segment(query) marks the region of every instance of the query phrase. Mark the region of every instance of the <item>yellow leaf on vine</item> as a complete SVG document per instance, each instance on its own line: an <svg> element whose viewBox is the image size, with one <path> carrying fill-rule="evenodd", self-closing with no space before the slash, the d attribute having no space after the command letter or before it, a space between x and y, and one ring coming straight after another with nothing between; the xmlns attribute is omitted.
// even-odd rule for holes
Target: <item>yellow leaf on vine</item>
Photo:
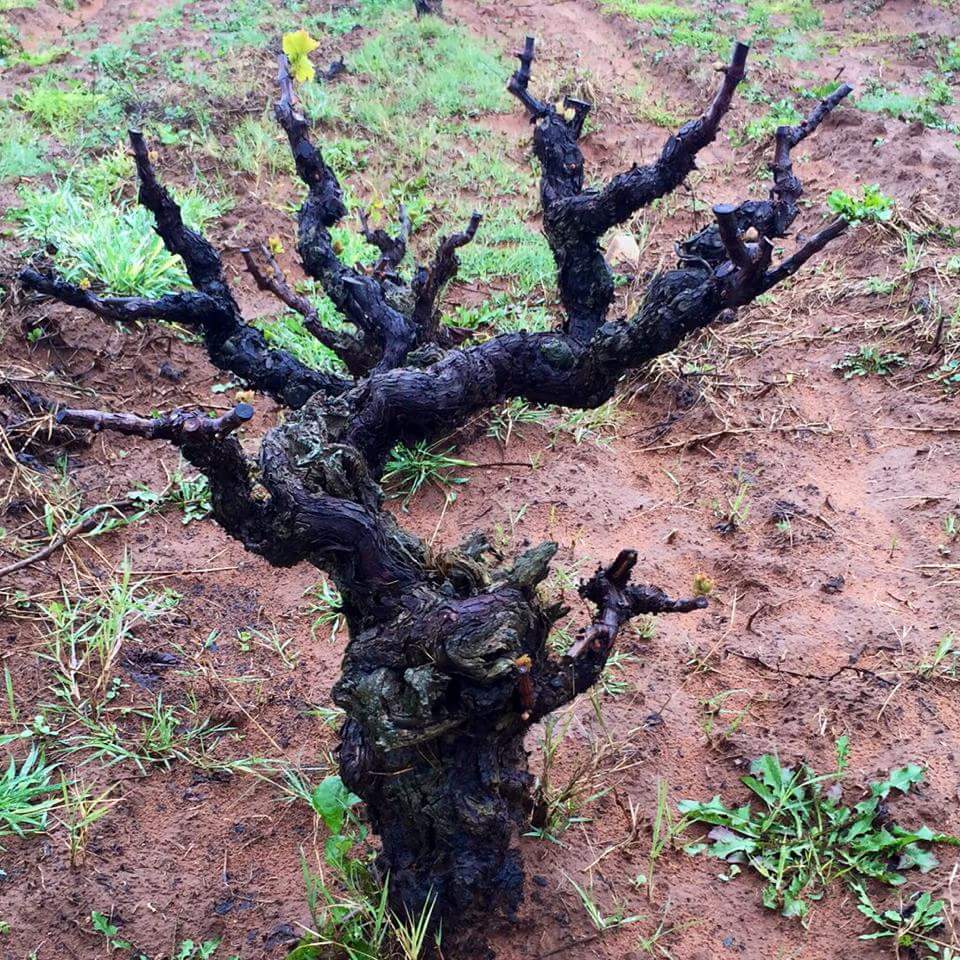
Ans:
<svg viewBox="0 0 960 960"><path fill-rule="evenodd" d="M284 34L282 40L283 51L288 57L305 56L318 48L319 42L315 40L302 28L296 31Z"/></svg>
<svg viewBox="0 0 960 960"><path fill-rule="evenodd" d="M312 80L315 74L314 67L306 56L289 59L291 74L298 83L303 83Z"/></svg>
<svg viewBox="0 0 960 960"><path fill-rule="evenodd" d="M275 255L283 254L284 248L282 242L277 234L269 236L267 241L270 252Z"/></svg>
<svg viewBox="0 0 960 960"><path fill-rule="evenodd" d="M299 84L311 80L315 73L314 68L309 59L309 54L319 46L318 41L314 40L303 28L294 32L284 34L282 40L282 48L289 61L291 74Z"/></svg>

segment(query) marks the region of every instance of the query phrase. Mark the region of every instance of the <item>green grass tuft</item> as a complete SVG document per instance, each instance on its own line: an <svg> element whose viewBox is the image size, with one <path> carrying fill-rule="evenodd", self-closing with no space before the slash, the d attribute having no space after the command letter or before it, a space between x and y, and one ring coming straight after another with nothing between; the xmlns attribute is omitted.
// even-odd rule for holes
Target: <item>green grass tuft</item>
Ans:
<svg viewBox="0 0 960 960"><path fill-rule="evenodd" d="M59 784L51 784L51 778L54 768L46 762L38 747L33 746L26 757L18 764L15 758L11 757L5 771L0 777L0 836L13 834L19 836L41 832L45 829L48 812L60 802L54 793L59 790Z"/></svg>
<svg viewBox="0 0 960 960"><path fill-rule="evenodd" d="M515 292L524 295L538 288L545 289L554 282L555 265L546 239L538 232L532 229L509 210L499 210L493 218L483 223L474 241L460 252L461 268L459 274L461 280L509 281Z"/></svg>
<svg viewBox="0 0 960 960"><path fill-rule="evenodd" d="M153 217L145 208L129 204L106 205L102 196L81 187L82 174L77 184L67 179L50 190L30 188L20 190L22 206L10 212L11 217L20 224L20 236L41 245L53 244L56 248L54 263L67 280L76 283L99 283L112 294L157 297L190 284L181 259L167 252L154 230ZM179 200L185 221L192 227L199 229L229 208L227 201L210 199L195 189L180 192Z"/></svg>
<svg viewBox="0 0 960 960"><path fill-rule="evenodd" d="M4 132L4 138L0 143L0 182L18 178L35 176L52 171L52 165L45 160L43 144L38 141L36 131L32 130L17 116L4 112L0 117Z"/></svg>
<svg viewBox="0 0 960 960"><path fill-rule="evenodd" d="M383 475L383 484L391 492L391 496L403 498L402 504L405 509L413 497L426 486L433 485L446 490L448 498L455 498L451 487L464 484L468 481L457 474L458 469L476 466L472 462L449 456L454 450L453 446L441 450L438 443L432 446L421 440L413 448L398 444L392 451Z"/></svg>
<svg viewBox="0 0 960 960"><path fill-rule="evenodd" d="M94 128L117 128L124 121L120 104L104 94L93 92L77 81L68 82L61 87L51 75L46 75L27 90L15 94L13 102L19 109L30 115L33 120L65 142L75 142L82 134Z"/></svg>
<svg viewBox="0 0 960 960"><path fill-rule="evenodd" d="M305 364L319 370L344 370L342 363L334 353L318 341L304 326L301 317L297 314L288 311L274 318L260 318L253 321L253 325L261 329L268 343L272 346L286 351ZM336 320L333 316L321 316L321 323L327 325L331 319ZM332 304L328 306L330 314L335 314Z"/></svg>
<svg viewBox="0 0 960 960"><path fill-rule="evenodd" d="M652 23L669 24L691 23L701 18L702 12L675 4L656 2L640 2L640 0L600 0L603 6L638 20Z"/></svg>
<svg viewBox="0 0 960 960"><path fill-rule="evenodd" d="M278 125L272 117L246 117L232 131L233 146L228 152L228 163L258 179L265 173L272 177L279 173L292 174L294 167L289 148Z"/></svg>
<svg viewBox="0 0 960 960"><path fill-rule="evenodd" d="M508 108L508 102L503 79L509 72L502 60L464 31L431 18L412 20L404 13L399 23L370 39L351 59L352 69L381 88L385 95L383 101L391 117L402 115L419 123L418 114L428 111L438 117L466 117Z"/></svg>
<svg viewBox="0 0 960 960"><path fill-rule="evenodd" d="M933 79L929 81L926 94L919 97L888 89L879 84L874 83L867 91L855 101L855 106L864 111L878 113L907 122L919 122L928 127L935 129L943 129L955 132L960 128L946 119L936 107L952 103L952 92L947 84Z"/></svg>
<svg viewBox="0 0 960 960"><path fill-rule="evenodd" d="M779 126L797 124L804 118L789 99L783 99L771 105L767 113L746 123L740 136L732 134L730 140L742 142L755 142L763 140L772 135Z"/></svg>

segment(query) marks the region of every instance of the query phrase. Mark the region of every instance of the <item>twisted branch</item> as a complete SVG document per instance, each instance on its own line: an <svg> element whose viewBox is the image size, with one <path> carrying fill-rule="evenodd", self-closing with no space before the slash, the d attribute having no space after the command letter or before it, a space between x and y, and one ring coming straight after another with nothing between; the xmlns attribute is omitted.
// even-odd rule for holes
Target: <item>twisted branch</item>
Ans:
<svg viewBox="0 0 960 960"><path fill-rule="evenodd" d="M339 181L309 137L309 124L299 109L287 58L282 53L278 58L278 79L281 95L275 107L275 115L288 137L298 174L310 192L300 211L298 231L298 249L306 272L320 283L329 297L345 317L379 346L382 355L372 368L377 371L386 371L401 365L407 354L416 344L416 330L411 320L389 303L381 285L375 277L363 275L343 264L336 253L330 231L346 214Z"/></svg>
<svg viewBox="0 0 960 960"><path fill-rule="evenodd" d="M844 233L850 224L843 218L839 218L805 242L803 246L791 256L783 261L773 270L766 273L760 285L760 292L765 292L781 281L791 276L814 255L822 250L832 241Z"/></svg>
<svg viewBox="0 0 960 960"><path fill-rule="evenodd" d="M749 47L742 43L736 43L729 64L721 69L723 76L721 84L709 106L701 116L684 124L676 134L667 140L657 161L650 166L636 167L615 177L598 192L592 191L561 201L562 207L555 215L570 220L573 227L582 235L598 238L612 227L623 222L640 209L677 188L696 167L695 155L715 139L722 119L729 110L735 90L745 76L745 68Z"/></svg>
<svg viewBox="0 0 960 960"><path fill-rule="evenodd" d="M520 100L526 108L533 121L552 112L552 107L548 104L535 98L528 89L532 74L531 67L535 57L535 38L531 36L526 36L523 49L515 53L520 62L520 66L511 77L508 83L508 91Z"/></svg>
<svg viewBox="0 0 960 960"><path fill-rule="evenodd" d="M215 419L197 411L176 410L166 416L147 418L127 413L112 413L88 409L60 408L55 415L57 423L86 428L98 432L107 429L127 435L138 436L148 439L166 440L179 447L187 443L216 441L222 439L242 426L252 418L254 411L250 404L240 403L227 413Z"/></svg>
<svg viewBox="0 0 960 960"><path fill-rule="evenodd" d="M560 661L550 661L539 671L535 681L535 691L528 718L535 721L558 708L592 686L603 672L621 628L629 620L642 615L690 612L708 607L707 598L673 599L655 586L629 583L637 558L636 550L622 550L609 567L599 567L592 577L579 587L580 595L597 606L597 612L592 623L583 629Z"/></svg>
<svg viewBox="0 0 960 960"><path fill-rule="evenodd" d="M129 135L140 182L139 202L154 214L156 230L168 251L182 258L195 291L166 295L155 300L127 297L101 297L55 276L27 267L19 276L25 287L112 320L157 319L180 323L202 331L210 359L220 368L229 371L290 407L298 408L315 392L335 397L351 387L351 380L310 368L285 351L269 348L263 333L245 322L223 274L222 261L213 246L199 233L184 225L179 206L157 179L144 138L138 130L130 130Z"/></svg>
<svg viewBox="0 0 960 960"><path fill-rule="evenodd" d="M191 281L196 289L232 306L235 314L239 313L223 274L221 259L212 245L199 233L187 227L183 221L180 208L166 189L157 180L142 131L130 129L128 134L140 183L138 198L140 204L153 213L156 223L156 231L170 252L182 258Z"/></svg>
<svg viewBox="0 0 960 960"><path fill-rule="evenodd" d="M411 223L405 206L401 204L399 210L399 232L393 238L382 228L371 229L367 215L361 210L359 215L362 233L366 241L380 250L382 254L372 269L373 276L381 278L395 271L406 255L407 243L411 230Z"/></svg>
<svg viewBox="0 0 960 960"><path fill-rule="evenodd" d="M433 263L428 269L419 271L413 283L413 288L416 298L413 314L414 323L422 330L429 339L434 339L439 325L439 315L436 304L443 288L455 277L460 265L456 252L461 247L473 240L483 216L478 212L474 212L465 230L443 238L438 247Z"/></svg>
<svg viewBox="0 0 960 960"><path fill-rule="evenodd" d="M733 212L737 234L742 235L753 228L760 237L775 238L785 237L799 213L798 202L803 193L802 183L794 174L790 154L791 149L815 131L827 116L851 93L853 88L846 83L821 100L802 123L792 126L781 126L776 130L774 154L769 167L773 175L773 182L768 200L748 200L734 208ZM720 265L728 251L717 224L711 224L678 245L681 261L704 261L713 266Z"/></svg>
<svg viewBox="0 0 960 960"><path fill-rule="evenodd" d="M638 616L668 613L684 613L706 608L708 603L705 597L678 600L672 599L656 586L630 584L630 579L638 558L635 550L623 550L607 568L599 567L590 579L581 584L579 594L596 605L597 614L592 624L584 630L564 656L568 659L576 659L589 649L603 653L611 648L623 624Z"/></svg>
<svg viewBox="0 0 960 960"><path fill-rule="evenodd" d="M247 247L241 250L247 268L259 290L273 293L280 301L302 316L304 328L319 342L336 354L344 363L352 376L359 377L369 371L369 355L363 343L357 338L345 332L332 330L320 323L317 310L308 299L291 288L281 267L267 247L261 244L260 252L271 268L272 276L262 271L251 250Z"/></svg>
<svg viewBox="0 0 960 960"><path fill-rule="evenodd" d="M214 517L224 530L276 566L289 566L307 559L324 568L341 568L344 584L354 582L367 592L367 602L382 613L383 604L393 603L423 572L407 541L397 539L395 520L381 511L378 497L344 496L343 479L337 495L310 491L295 478L288 451L268 436L261 446L259 467L255 470L233 433L252 418L254 408L242 402L222 416L214 419L196 411L176 410L162 417L148 418L132 414L61 407L55 415L58 423L170 442L209 479ZM364 485L361 467L353 482L358 490Z"/></svg>
<svg viewBox="0 0 960 960"><path fill-rule="evenodd" d="M26 268L20 272L20 280L25 288L72 306L88 310L98 316L116 322L125 323L138 320L155 319L191 327L202 325L205 318L220 311L221 307L217 300L205 293L193 291L167 295L154 299L135 297L101 297L82 287L64 280L51 272L43 273L33 268Z"/></svg>
<svg viewBox="0 0 960 960"><path fill-rule="evenodd" d="M744 76L748 46L735 44L730 64L722 69L724 80L702 116L685 124L664 146L659 159L652 165L634 168L613 178L602 189L584 191L584 159L577 142L590 106L582 101L567 99L562 115L550 104L537 100L528 90L535 47L533 39L527 36L523 50L517 54L521 65L511 78L507 89L521 101L536 124L534 131L534 151L542 167L540 193L544 216L544 229L557 265L560 296L567 315L565 330L579 342L588 342L603 324L613 297L613 279L600 247L600 238L608 229L628 219L637 210L678 187L695 167L695 154L715 138L721 121L730 106L734 91Z"/></svg>

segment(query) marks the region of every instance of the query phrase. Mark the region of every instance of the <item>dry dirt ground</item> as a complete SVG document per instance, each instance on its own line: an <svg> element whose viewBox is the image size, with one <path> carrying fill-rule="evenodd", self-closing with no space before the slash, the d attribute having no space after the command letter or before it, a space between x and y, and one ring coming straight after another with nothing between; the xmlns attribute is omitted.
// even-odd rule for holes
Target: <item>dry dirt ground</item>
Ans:
<svg viewBox="0 0 960 960"><path fill-rule="evenodd" d="M684 594L698 573L714 581L710 609L627 636L606 688L561 719L553 783L584 776L573 823L555 839L520 838L529 885L518 923L493 929L498 957L672 957L678 960L893 957L890 941L858 941L870 927L843 883L830 887L802 925L762 906L757 875L725 876L726 864L669 847L649 861L659 783L672 806L681 798L746 800L739 778L761 753L832 770L835 740L849 735L851 761L844 788L852 803L876 775L912 762L927 769L924 786L890 805L898 820L960 834L960 662L950 654L930 668L933 651L960 623L960 544L949 519L960 514L960 417L946 372L960 336L953 243L960 205L959 109L941 104L942 126L844 106L796 157L809 202L801 230L821 223L827 193L875 183L898 204L893 222L856 227L789 288L742 312L736 323L708 331L624 386L621 398L598 418L517 425L506 446L480 420L442 447L457 445L462 485L427 487L410 499L404 519L422 536L446 544L479 527L516 546L552 537L562 545L554 588L574 597L576 578L627 545L637 548L644 579ZM27 733L70 776L117 801L90 829L74 865L56 810L40 835L3 837L0 882L0 957L95 958L110 952L89 918L97 910L150 957L170 956L183 940L223 939L216 957L283 957L309 920L300 861L317 868L324 835L309 809L232 761L263 757L322 777L336 740L325 712L346 636L313 621L314 569L273 570L203 519L187 523L175 505L95 538L82 539L4 580L0 646L8 691L0 709L5 734ZM211 223L249 317L276 312L244 275L238 247L274 234L293 250L292 187L284 170L240 171L222 146L244 116L259 117L270 98L271 53L255 34L211 62L195 53L251 5L214 0L152 6L105 1L64 11L43 2L6 13L29 53L67 46L51 64L13 63L0 76L10 117L23 93L53 68L83 89L105 89L90 52L126 42L151 69L123 75L145 111L185 100L183 76L160 76L158 62L216 68L222 86L200 91L212 120L200 135L157 147L166 179L233 196L233 209ZM449 23L505 64L525 33L538 37L543 59L534 76L555 95L568 88L598 104L584 150L597 180L653 157L666 135L649 105L681 119L696 112L711 84L712 50L697 49L594 0L537 0L499 4L446 0ZM240 388L209 364L201 347L159 325L123 329L22 294L11 281L1 322L3 373L70 402L146 412L189 402L224 410ZM194 747L137 762L98 759L52 689L51 603L74 603L116 581L125 558L146 592L174 591L178 602L160 617L135 623L105 678L123 742L138 743L139 710L174 707L177 733L204 720L230 728L202 757ZM737 132L795 89L842 77L921 95L959 21L947 3L819 3L813 56L774 56L761 40L751 99L740 97L726 126ZM348 183L361 200L390 195L392 167L435 199L423 231L443 230L470 205L511 210L536 233L527 125L513 103L469 118L482 137L447 136L451 157L423 143L416 158L397 156L397 145L368 134ZM144 485L159 491L179 467L175 451L141 441L103 435L52 462L39 442L2 466L0 566L45 545L66 516ZM710 203L762 195L769 138L723 138L704 152L690 187L625 227L644 249L639 268L622 264L621 313ZM106 141L62 142L55 124L35 135L59 171L3 181L0 202L16 207L26 186L49 186L74 163L115 150L124 120L118 117ZM866 345L905 358L884 374L843 377L833 366ZM513 282L495 274L458 282L446 303L472 309ZM644 918L598 937L570 881L590 890L602 909ZM314 15L349 6L308 0L273 13L269 43ZM321 34L321 54L353 54L384 26L369 22L348 32ZM907 885L951 897L956 850L939 848L940 867ZM711 3L718 33L755 30L737 3ZM3 260L38 246L8 217ZM550 282L518 291L525 303L551 310ZM276 406L259 396L253 438L276 420ZM541 769L543 729L530 733L531 764ZM328 118L318 133L350 137L350 126ZM357 95L364 80L349 73L334 83ZM517 182L490 187L503 165ZM871 888L879 902L896 904L898 893ZM44 529L44 503L61 510ZM667 933L644 952L661 919ZM188 110L172 126L197 127ZM25 412L7 405L8 426Z"/></svg>

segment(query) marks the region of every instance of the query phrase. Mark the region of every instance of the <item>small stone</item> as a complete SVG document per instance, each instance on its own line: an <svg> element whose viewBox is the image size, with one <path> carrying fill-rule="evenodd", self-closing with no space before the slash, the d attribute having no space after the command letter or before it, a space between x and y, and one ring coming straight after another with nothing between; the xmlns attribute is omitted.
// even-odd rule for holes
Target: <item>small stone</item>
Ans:
<svg viewBox="0 0 960 960"><path fill-rule="evenodd" d="M159 375L170 382L177 383L181 381L184 375L183 371L173 366L170 362L165 360L159 367Z"/></svg>
<svg viewBox="0 0 960 960"><path fill-rule="evenodd" d="M606 256L610 266L616 266L622 264L635 268L639 266L641 253L639 245L633 235L628 233L621 233L614 236L607 247Z"/></svg>

